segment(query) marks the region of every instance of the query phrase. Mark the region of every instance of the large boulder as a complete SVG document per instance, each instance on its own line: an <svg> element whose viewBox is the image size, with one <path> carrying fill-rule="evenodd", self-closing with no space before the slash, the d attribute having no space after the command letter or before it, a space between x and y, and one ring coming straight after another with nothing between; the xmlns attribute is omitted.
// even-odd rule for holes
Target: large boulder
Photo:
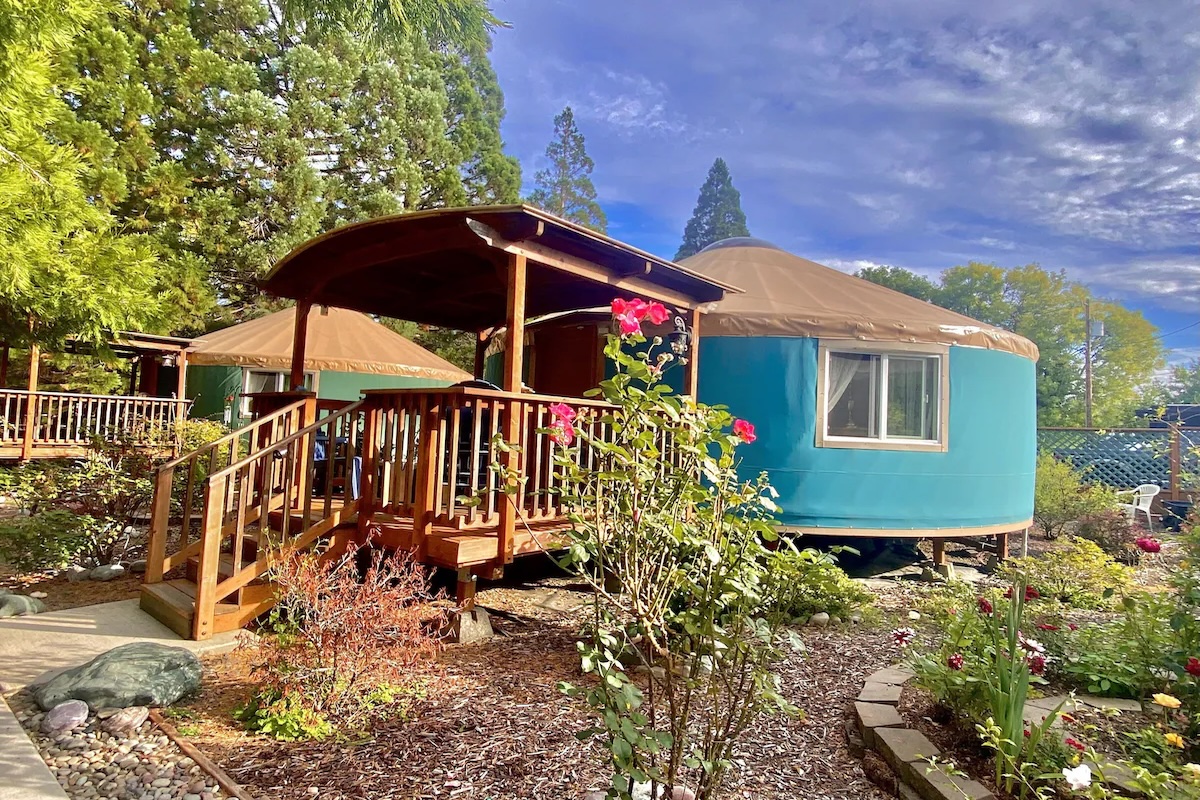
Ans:
<svg viewBox="0 0 1200 800"><path fill-rule="evenodd" d="M92 708L127 708L133 706L167 706L199 687L202 669L199 659L186 649L147 642L139 642L120 646L98 656L88 663L65 671L33 689L35 701L45 711L68 699L82 700Z"/></svg>
<svg viewBox="0 0 1200 800"><path fill-rule="evenodd" d="M10 594L0 595L0 618L19 616L41 613L45 610L45 606L40 600L22 595Z"/></svg>

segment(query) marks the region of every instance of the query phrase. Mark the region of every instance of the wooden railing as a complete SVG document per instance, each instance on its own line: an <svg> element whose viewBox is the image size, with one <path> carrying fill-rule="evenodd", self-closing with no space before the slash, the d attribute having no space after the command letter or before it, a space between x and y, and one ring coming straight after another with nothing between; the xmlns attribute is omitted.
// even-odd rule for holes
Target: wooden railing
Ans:
<svg viewBox="0 0 1200 800"><path fill-rule="evenodd" d="M365 507L378 512L412 517L418 521L464 529L497 526L507 499L499 485L500 477L491 466L499 459L491 444L498 434L505 439L504 423L511 412L520 417L515 441L518 451L514 468L523 479L511 499L525 520L535 522L559 518L564 512L556 489L552 442L544 431L551 423L550 405L564 401L577 410L608 408L603 402L459 387L442 390L382 390L365 392L370 414L364 442ZM594 435L603 435L598 415L590 415L586 424ZM587 460L591 451L582 448L575 457Z"/></svg>
<svg viewBox="0 0 1200 800"><path fill-rule="evenodd" d="M111 440L122 434L135 434L145 427L167 428L187 415L188 401L182 399L116 396L2 389L0 393L0 447L7 455L27 459L38 455L59 456L80 453L97 437Z"/></svg>
<svg viewBox="0 0 1200 800"><path fill-rule="evenodd" d="M146 583L162 582L165 574L180 567L200 550L200 541L207 512L204 501L208 478L246 455L287 437L303 426L304 401L296 401L190 453L185 454L160 466L155 479L148 547ZM171 535L175 524L179 529Z"/></svg>
<svg viewBox="0 0 1200 800"><path fill-rule="evenodd" d="M257 445L249 454L207 475L198 502L191 503L199 512L198 539L183 544L172 556L158 559L165 571L196 555L194 636L199 640L211 635L216 605L227 601L268 571L271 557L282 557L315 544L317 540L352 519L358 507L356 492L359 441L364 422L362 403L345 404L315 422L317 403L312 398L257 421L258 431L247 431ZM160 475L159 490L166 491L168 478ZM163 579L157 570L146 579Z"/></svg>

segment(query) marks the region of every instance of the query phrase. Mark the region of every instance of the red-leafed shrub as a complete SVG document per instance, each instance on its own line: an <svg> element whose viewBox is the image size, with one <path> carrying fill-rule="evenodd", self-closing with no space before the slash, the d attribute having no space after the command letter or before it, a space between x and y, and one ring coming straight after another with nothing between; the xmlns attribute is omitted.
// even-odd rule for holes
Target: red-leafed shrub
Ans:
<svg viewBox="0 0 1200 800"><path fill-rule="evenodd" d="M283 739L323 738L337 730L365 726L376 714L406 715L417 697L441 646L436 619L442 612L434 606L427 571L405 554L386 556L376 550L364 568L359 568L366 551L352 550L340 558L323 560L314 554L305 554L273 564L272 575L278 589L272 629L255 644L263 659L254 669L260 684L251 702L238 713L248 726Z"/></svg>

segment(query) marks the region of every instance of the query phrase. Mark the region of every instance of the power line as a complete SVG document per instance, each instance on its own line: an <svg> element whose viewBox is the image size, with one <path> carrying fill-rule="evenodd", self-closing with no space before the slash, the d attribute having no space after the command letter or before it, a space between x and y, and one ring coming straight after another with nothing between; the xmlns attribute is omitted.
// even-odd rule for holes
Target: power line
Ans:
<svg viewBox="0 0 1200 800"><path fill-rule="evenodd" d="M1199 320L1176 330L1166 333L1157 335L1152 338L1156 339L1162 339L1185 331L1195 327L1200 326L1200 320Z"/></svg>

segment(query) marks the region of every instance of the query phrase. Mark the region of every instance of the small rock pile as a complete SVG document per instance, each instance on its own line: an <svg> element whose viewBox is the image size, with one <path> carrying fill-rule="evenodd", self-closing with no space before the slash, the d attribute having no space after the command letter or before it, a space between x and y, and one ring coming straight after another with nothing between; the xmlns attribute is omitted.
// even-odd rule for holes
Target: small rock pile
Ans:
<svg viewBox="0 0 1200 800"><path fill-rule="evenodd" d="M225 797L216 782L147 719L148 710L144 707L102 709L93 714L87 712L87 705L79 701L65 701L47 713L39 709L27 691L8 698L14 713L38 747L46 763L70 797L121 800L219 800Z"/></svg>

